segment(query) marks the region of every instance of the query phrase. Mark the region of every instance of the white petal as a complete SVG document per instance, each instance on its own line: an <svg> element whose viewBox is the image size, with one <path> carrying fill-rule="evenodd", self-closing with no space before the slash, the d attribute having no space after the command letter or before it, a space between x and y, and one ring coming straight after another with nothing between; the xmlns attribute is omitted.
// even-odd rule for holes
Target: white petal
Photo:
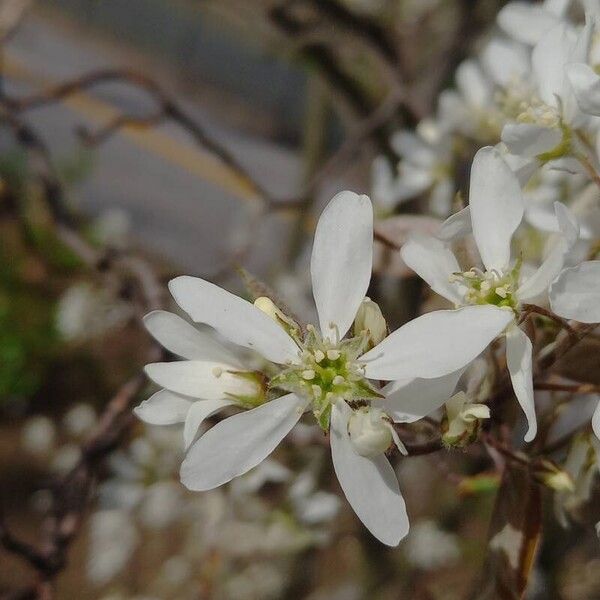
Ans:
<svg viewBox="0 0 600 600"><path fill-rule="evenodd" d="M523 283L517 291L517 297L522 301L532 301L548 291L551 284L561 272L568 254L579 238L579 225L566 206L559 202L554 202L555 216L561 235L548 255L536 272Z"/></svg>
<svg viewBox="0 0 600 600"><path fill-rule="evenodd" d="M239 389L244 390L249 382L228 372L233 368L225 363L203 361L178 361L174 362L151 363L145 366L145 372L156 384L173 392L194 398L211 399L222 399L229 393L234 393Z"/></svg>
<svg viewBox="0 0 600 600"><path fill-rule="evenodd" d="M523 123L508 123L502 130L502 140L512 154L532 158L552 150L562 141L562 133L560 129L556 128L547 127L535 124Z"/></svg>
<svg viewBox="0 0 600 600"><path fill-rule="evenodd" d="M436 156L433 148L413 132L402 130L393 134L391 140L391 144L395 151L402 157L406 159L413 165L428 169L436 162Z"/></svg>
<svg viewBox="0 0 600 600"><path fill-rule="evenodd" d="M600 77L589 65L582 63L570 64L566 66L566 72L581 111L591 115L600 116Z"/></svg>
<svg viewBox="0 0 600 600"><path fill-rule="evenodd" d="M484 50L482 57L482 63L497 85L506 86L516 79L521 79L528 75L530 67L528 55L524 48L519 44L504 39L494 38L488 44Z"/></svg>
<svg viewBox="0 0 600 600"><path fill-rule="evenodd" d="M152 425L170 425L184 422L189 410L193 403L191 399L175 394L167 390L162 390L152 395L152 396L133 409L134 414L143 421Z"/></svg>
<svg viewBox="0 0 600 600"><path fill-rule="evenodd" d="M292 339L274 320L248 302L211 283L195 277L181 276L170 281L169 288L176 301L183 310L187 312L194 321L210 325L227 339L236 344L254 350L270 361L282 364L287 361L298 362L298 348Z"/></svg>
<svg viewBox="0 0 600 600"><path fill-rule="evenodd" d="M524 437L526 442L530 442L535 438L537 431L537 423L535 409L532 370L532 345L528 336L516 326L508 331L506 335L506 359L515 395L528 421L528 430Z"/></svg>
<svg viewBox="0 0 600 600"><path fill-rule="evenodd" d="M204 360L228 363L240 367L240 361L234 354L216 341L214 335L198 330L177 315L166 311L156 310L144 316L144 324L149 332L161 345L174 354L190 360Z"/></svg>
<svg viewBox="0 0 600 600"><path fill-rule="evenodd" d="M559 19L552 13L540 6L532 6L522 2L510 2L498 14L497 21L499 25L509 36L518 41L531 46L535 45L544 34L558 23Z"/></svg>
<svg viewBox="0 0 600 600"><path fill-rule="evenodd" d="M360 196L352 192L341 192L333 198L322 213L316 228L311 260L311 272L313 292L319 317L321 331L324 336L330 336L333 332L329 324L337 325L340 337L348 331L355 317L359 306L366 294L372 270L373 236L373 215L371 203L367 196Z"/></svg>
<svg viewBox="0 0 600 600"><path fill-rule="evenodd" d="M332 408L330 440L333 464L339 482L349 503L361 521L378 540L389 546L396 546L408 532L409 524L404 501L400 492L398 482L393 469L383 454L372 459L358 455L354 450L348 434L348 421L351 410L344 402Z"/></svg>
<svg viewBox="0 0 600 600"><path fill-rule="evenodd" d="M385 386L382 390L385 400L374 402L380 407L396 422L405 422L410 423L416 421L433 412L445 403L453 394L459 379L465 369L460 370L438 378L426 379L418 378L406 381L394 381Z"/></svg>
<svg viewBox="0 0 600 600"><path fill-rule="evenodd" d="M494 338L502 332L506 326L514 320L513 312L490 305L466 306L457 310L435 311L421 316L407 323L391 334L381 343L360 358L366 363L366 376L371 379L384 380L411 379L416 377L427 378L441 377L464 367L480 354Z"/></svg>
<svg viewBox="0 0 600 600"><path fill-rule="evenodd" d="M565 101L570 91L566 77L564 67L569 62L577 41L575 33L566 23L560 23L545 33L533 49L532 56L532 69L541 99L550 106L558 107L557 97Z"/></svg>
<svg viewBox="0 0 600 600"><path fill-rule="evenodd" d="M234 405L236 401L230 400L201 400L193 403L189 411L185 420L185 424L183 433L184 439L184 445L187 450L195 439L199 428L203 421L210 416L228 406Z"/></svg>
<svg viewBox="0 0 600 600"><path fill-rule="evenodd" d="M445 243L437 238L416 232L413 232L406 243L402 247L400 254L406 265L428 283L432 290L454 303L458 304L462 301L462 297L456 284L450 282L451 274L461 271L455 256Z"/></svg>
<svg viewBox="0 0 600 600"><path fill-rule="evenodd" d="M543 8L547 11L558 17L563 17L571 4L571 0L544 0L543 4Z"/></svg>
<svg viewBox="0 0 600 600"><path fill-rule="evenodd" d="M299 420L306 406L306 402L291 393L251 410L229 417L213 427L191 446L181 466L181 481L189 489L195 491L203 491L215 488L248 471L264 460L276 447Z"/></svg>
<svg viewBox="0 0 600 600"><path fill-rule="evenodd" d="M531 302L547 292L551 284L563 268L566 251L566 245L564 239L559 239L543 262L534 273L523 282L517 291L517 296L520 301L527 302Z"/></svg>
<svg viewBox="0 0 600 600"><path fill-rule="evenodd" d="M442 224L436 235L440 239L447 242L453 241L464 237L472 232L472 228L470 207L468 206L448 217Z"/></svg>
<svg viewBox="0 0 600 600"><path fill-rule="evenodd" d="M592 417L592 428L595 435L600 439L600 402L598 402L598 404L596 408Z"/></svg>
<svg viewBox="0 0 600 600"><path fill-rule="evenodd" d="M471 209L473 232L482 260L487 269L498 269L502 271L509 265L511 253L510 249L512 236L522 220L524 209L520 186L516 177L496 149L490 146L479 150L475 156L471 170L469 202Z"/></svg>
<svg viewBox="0 0 600 600"><path fill-rule="evenodd" d="M490 82L488 81L478 65L474 60L465 60L459 66L456 73L456 83L459 90L471 105L478 107L485 107L489 102L492 88Z"/></svg>
<svg viewBox="0 0 600 600"><path fill-rule="evenodd" d="M563 270L550 289L550 299L552 310L557 314L568 319L573 319L583 323L593 323L600 322L600 260L584 262L577 266Z"/></svg>

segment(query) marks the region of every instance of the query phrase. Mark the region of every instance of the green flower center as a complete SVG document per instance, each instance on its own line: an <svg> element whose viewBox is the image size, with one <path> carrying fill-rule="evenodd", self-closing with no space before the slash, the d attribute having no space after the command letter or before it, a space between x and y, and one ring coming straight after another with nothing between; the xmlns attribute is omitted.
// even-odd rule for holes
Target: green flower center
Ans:
<svg viewBox="0 0 600 600"><path fill-rule="evenodd" d="M509 308L517 313L519 303L515 293L518 287L521 262L519 260L516 265L509 271L502 273L494 269L484 272L475 268L462 273L456 273L451 276L450 281L459 284L463 290L465 303L469 305L484 305L489 304L504 308Z"/></svg>
<svg viewBox="0 0 600 600"><path fill-rule="evenodd" d="M364 364L357 359L368 349L368 337L364 333L356 337L334 342L327 338L322 338L310 324L307 328L307 333L303 340L297 340L302 350L300 364L291 365L272 378L269 384L271 388L278 388L305 397L310 401L313 412L320 426L327 432L329 426L332 404L339 399L347 401L367 400L382 397L371 385L364 375Z"/></svg>

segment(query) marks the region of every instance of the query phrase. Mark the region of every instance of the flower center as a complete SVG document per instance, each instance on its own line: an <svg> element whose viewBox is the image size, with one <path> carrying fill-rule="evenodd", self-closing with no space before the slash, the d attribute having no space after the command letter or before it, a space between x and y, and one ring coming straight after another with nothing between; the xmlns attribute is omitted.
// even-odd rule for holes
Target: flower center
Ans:
<svg viewBox="0 0 600 600"><path fill-rule="evenodd" d="M300 364L291 365L271 379L269 386L298 394L310 400L313 412L319 424L324 430L328 431L332 404L338 399L349 401L367 400L381 397L364 376L364 365L357 359L367 350L368 336L364 333L356 337L333 342L328 338L322 338L313 326L309 325L304 340L297 340L302 350Z"/></svg>
<svg viewBox="0 0 600 600"><path fill-rule="evenodd" d="M496 306L510 308L517 313L518 307L518 300L516 296L516 291L518 286L520 267L520 260L510 271L502 273L494 269L484 272L476 268L462 273L454 273L450 278L451 282L459 284L463 291L465 304L472 305L480 305L491 304Z"/></svg>

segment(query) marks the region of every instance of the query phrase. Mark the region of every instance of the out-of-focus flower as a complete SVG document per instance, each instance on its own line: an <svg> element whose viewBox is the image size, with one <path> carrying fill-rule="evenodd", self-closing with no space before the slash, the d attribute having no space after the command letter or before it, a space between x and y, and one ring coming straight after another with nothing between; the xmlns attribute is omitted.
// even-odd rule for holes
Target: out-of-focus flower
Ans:
<svg viewBox="0 0 600 600"><path fill-rule="evenodd" d="M127 247L129 243L129 237L131 234L131 218L127 212L118 208L113 208L105 211L98 216L93 224L93 236L103 245L118 249L123 249Z"/></svg>
<svg viewBox="0 0 600 600"><path fill-rule="evenodd" d="M456 536L440 529L434 521L424 520L414 524L406 541L404 552L407 559L413 566L425 570L433 570L450 564L458 560L461 554Z"/></svg>
<svg viewBox="0 0 600 600"><path fill-rule="evenodd" d="M56 327L61 336L68 341L83 341L100 335L113 328L122 324L131 317L133 308L126 303L117 299L105 288L95 288L90 284L84 283L74 285L67 289L60 299L57 307L56 318Z"/></svg>
<svg viewBox="0 0 600 600"><path fill-rule="evenodd" d="M281 598L287 582L286 572L280 566L274 565L268 562L261 562L252 564L228 580L225 585L227 597L242 600L255 600L258 598L266 600Z"/></svg>
<svg viewBox="0 0 600 600"><path fill-rule="evenodd" d="M90 523L90 550L87 568L88 578L97 585L105 584L122 571L127 564L138 543L137 533L131 521L131 517L127 512L115 509L111 510L98 511L91 516Z"/></svg>
<svg viewBox="0 0 600 600"><path fill-rule="evenodd" d="M77 404L66 413L63 418L63 424L67 432L74 437L81 437L90 431L97 421L97 417L96 412L93 407L88 404Z"/></svg>
<svg viewBox="0 0 600 600"><path fill-rule="evenodd" d="M54 446L56 436L56 432L54 424L49 418L42 416L38 416L28 419L23 428L21 437L24 448L33 454L42 455L46 455L50 453Z"/></svg>

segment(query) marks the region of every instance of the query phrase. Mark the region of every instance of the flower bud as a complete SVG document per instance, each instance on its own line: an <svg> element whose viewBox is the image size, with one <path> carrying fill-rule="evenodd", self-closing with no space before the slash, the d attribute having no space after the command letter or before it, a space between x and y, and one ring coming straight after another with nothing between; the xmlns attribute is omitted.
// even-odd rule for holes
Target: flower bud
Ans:
<svg viewBox="0 0 600 600"><path fill-rule="evenodd" d="M490 411L487 405L475 403L470 403L466 393L461 391L456 394L446 402L446 417L442 425L444 430L442 438L444 445L452 447L464 447L476 439L480 426L481 420L490 418Z"/></svg>
<svg viewBox="0 0 600 600"><path fill-rule="evenodd" d="M547 487L559 492L575 492L575 485L573 479L570 474L563 470L552 461L543 458L534 468L533 472L535 479Z"/></svg>
<svg viewBox="0 0 600 600"><path fill-rule="evenodd" d="M293 336L300 331L300 328L296 322L281 311L271 299L265 296L261 296L254 301L254 306L269 316L282 327L289 334Z"/></svg>
<svg viewBox="0 0 600 600"><path fill-rule="evenodd" d="M389 448L393 441L392 429L391 424L385 420L385 415L382 410L374 408L364 407L355 410L349 420L348 429L351 441L355 450L359 455L367 457L373 457L382 454Z"/></svg>
<svg viewBox="0 0 600 600"><path fill-rule="evenodd" d="M366 330L368 336L369 344L371 348L377 345L386 337L388 332L387 325L380 308L377 303L365 296L358 309L354 323L354 331L355 335L359 335Z"/></svg>

